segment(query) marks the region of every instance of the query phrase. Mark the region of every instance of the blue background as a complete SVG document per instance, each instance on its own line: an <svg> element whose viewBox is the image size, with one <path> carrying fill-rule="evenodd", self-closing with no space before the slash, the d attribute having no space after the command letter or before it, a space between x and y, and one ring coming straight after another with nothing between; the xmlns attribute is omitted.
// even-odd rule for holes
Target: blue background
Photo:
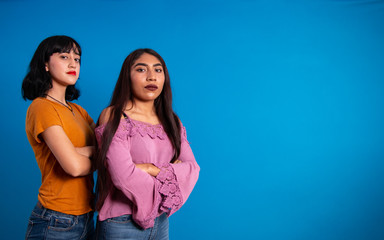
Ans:
<svg viewBox="0 0 384 240"><path fill-rule="evenodd" d="M85 108L95 120L103 108L107 106L124 59L132 50L142 47L151 47L163 56L169 68L174 96L174 108L187 128L189 140L201 169L200 178L194 191L184 207L170 218L170 239L265 239L269 240L346 239L384 239L384 124L384 1L366 0L263 0L125 1L43 1L1 0L0 5L1 86L0 91L1 129L0 212L0 235L2 239L23 239L31 210L36 202L40 178L40 173L25 134L24 125L26 110L30 103L22 100L20 87L30 60L38 44L46 37L59 34L70 35L81 44L83 51L80 79L77 83L83 94L77 102Z"/></svg>

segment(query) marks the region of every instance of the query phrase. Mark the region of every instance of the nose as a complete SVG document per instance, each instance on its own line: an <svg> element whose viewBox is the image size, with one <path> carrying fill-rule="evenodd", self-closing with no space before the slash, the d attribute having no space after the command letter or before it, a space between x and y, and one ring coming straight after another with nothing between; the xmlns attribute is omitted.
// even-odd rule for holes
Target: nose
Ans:
<svg viewBox="0 0 384 240"><path fill-rule="evenodd" d="M76 62L72 57L71 60L69 62L69 67L72 68L76 68Z"/></svg>
<svg viewBox="0 0 384 240"><path fill-rule="evenodd" d="M147 79L147 81L156 81L156 77L155 70L151 69L152 70L148 70Z"/></svg>
<svg viewBox="0 0 384 240"><path fill-rule="evenodd" d="M76 56L72 54L71 55L69 58L69 67L76 68L78 64L77 59L76 61Z"/></svg>
<svg viewBox="0 0 384 240"><path fill-rule="evenodd" d="M69 63L69 67L74 68L76 68L77 64L76 60L72 57L71 56Z"/></svg>

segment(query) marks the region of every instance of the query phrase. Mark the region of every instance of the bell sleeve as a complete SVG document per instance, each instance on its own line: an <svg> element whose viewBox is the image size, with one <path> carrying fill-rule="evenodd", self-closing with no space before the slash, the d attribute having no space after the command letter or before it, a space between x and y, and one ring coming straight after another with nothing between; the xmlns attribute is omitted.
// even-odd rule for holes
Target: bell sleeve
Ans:
<svg viewBox="0 0 384 240"><path fill-rule="evenodd" d="M126 132L127 131L121 123L113 138L106 156L107 169L108 169L112 182L116 188L123 192L126 197L133 203L132 217L135 222L145 229L148 228L153 227L154 221L158 214L159 205L161 201L161 197L158 191L160 184L156 179L140 169L136 167L132 159L130 152L131 143ZM102 131L105 129L96 129L96 133L97 139L100 145Z"/></svg>
<svg viewBox="0 0 384 240"><path fill-rule="evenodd" d="M179 159L182 162L175 164L167 163L162 166L157 166L162 171L155 177L161 184L159 192L160 192L162 199L160 206L160 210L164 212L168 212L169 216L178 210L185 203L192 191L198 179L199 175L200 168L196 161L189 143L186 136L186 131L183 126L181 129L181 147Z"/></svg>

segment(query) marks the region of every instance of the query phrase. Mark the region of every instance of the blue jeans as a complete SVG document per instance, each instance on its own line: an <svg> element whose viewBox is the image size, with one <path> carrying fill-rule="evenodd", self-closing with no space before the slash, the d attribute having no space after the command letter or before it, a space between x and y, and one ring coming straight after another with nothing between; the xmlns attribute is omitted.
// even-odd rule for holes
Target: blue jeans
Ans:
<svg viewBox="0 0 384 240"><path fill-rule="evenodd" d="M97 221L96 234L98 240L116 240L120 239L129 240L169 240L169 224L168 217L165 213L155 219L154 228L143 229L139 226L132 220L131 215L125 215L117 217L107 219L103 221Z"/></svg>
<svg viewBox="0 0 384 240"><path fill-rule="evenodd" d="M25 239L63 240L93 239L94 228L93 211L79 216L66 214L59 212L51 210L45 208L38 202L31 214L27 230Z"/></svg>

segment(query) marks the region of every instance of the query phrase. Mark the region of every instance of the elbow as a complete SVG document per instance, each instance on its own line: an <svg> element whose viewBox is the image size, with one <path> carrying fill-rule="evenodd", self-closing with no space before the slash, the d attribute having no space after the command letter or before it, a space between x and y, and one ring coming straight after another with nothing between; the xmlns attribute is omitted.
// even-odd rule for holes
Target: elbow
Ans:
<svg viewBox="0 0 384 240"><path fill-rule="evenodd" d="M76 177L80 177L85 175L87 175L81 172L74 172L76 171L68 173L69 175L76 178Z"/></svg>
<svg viewBox="0 0 384 240"><path fill-rule="evenodd" d="M200 174L200 166L196 163L194 167L195 177L195 178L196 183L198 179Z"/></svg>
<svg viewBox="0 0 384 240"><path fill-rule="evenodd" d="M70 171L66 173L73 177L80 177L85 175L85 174L79 171Z"/></svg>
<svg viewBox="0 0 384 240"><path fill-rule="evenodd" d="M196 182L198 180L200 173L200 169L199 165L197 165L196 172Z"/></svg>
<svg viewBox="0 0 384 240"><path fill-rule="evenodd" d="M90 169L91 168L85 168L81 166L74 166L72 167L71 168L71 169L66 170L66 173L73 177L81 177L87 175L91 172Z"/></svg>
<svg viewBox="0 0 384 240"><path fill-rule="evenodd" d="M200 171L200 167L196 162L194 167L196 172L199 173Z"/></svg>

